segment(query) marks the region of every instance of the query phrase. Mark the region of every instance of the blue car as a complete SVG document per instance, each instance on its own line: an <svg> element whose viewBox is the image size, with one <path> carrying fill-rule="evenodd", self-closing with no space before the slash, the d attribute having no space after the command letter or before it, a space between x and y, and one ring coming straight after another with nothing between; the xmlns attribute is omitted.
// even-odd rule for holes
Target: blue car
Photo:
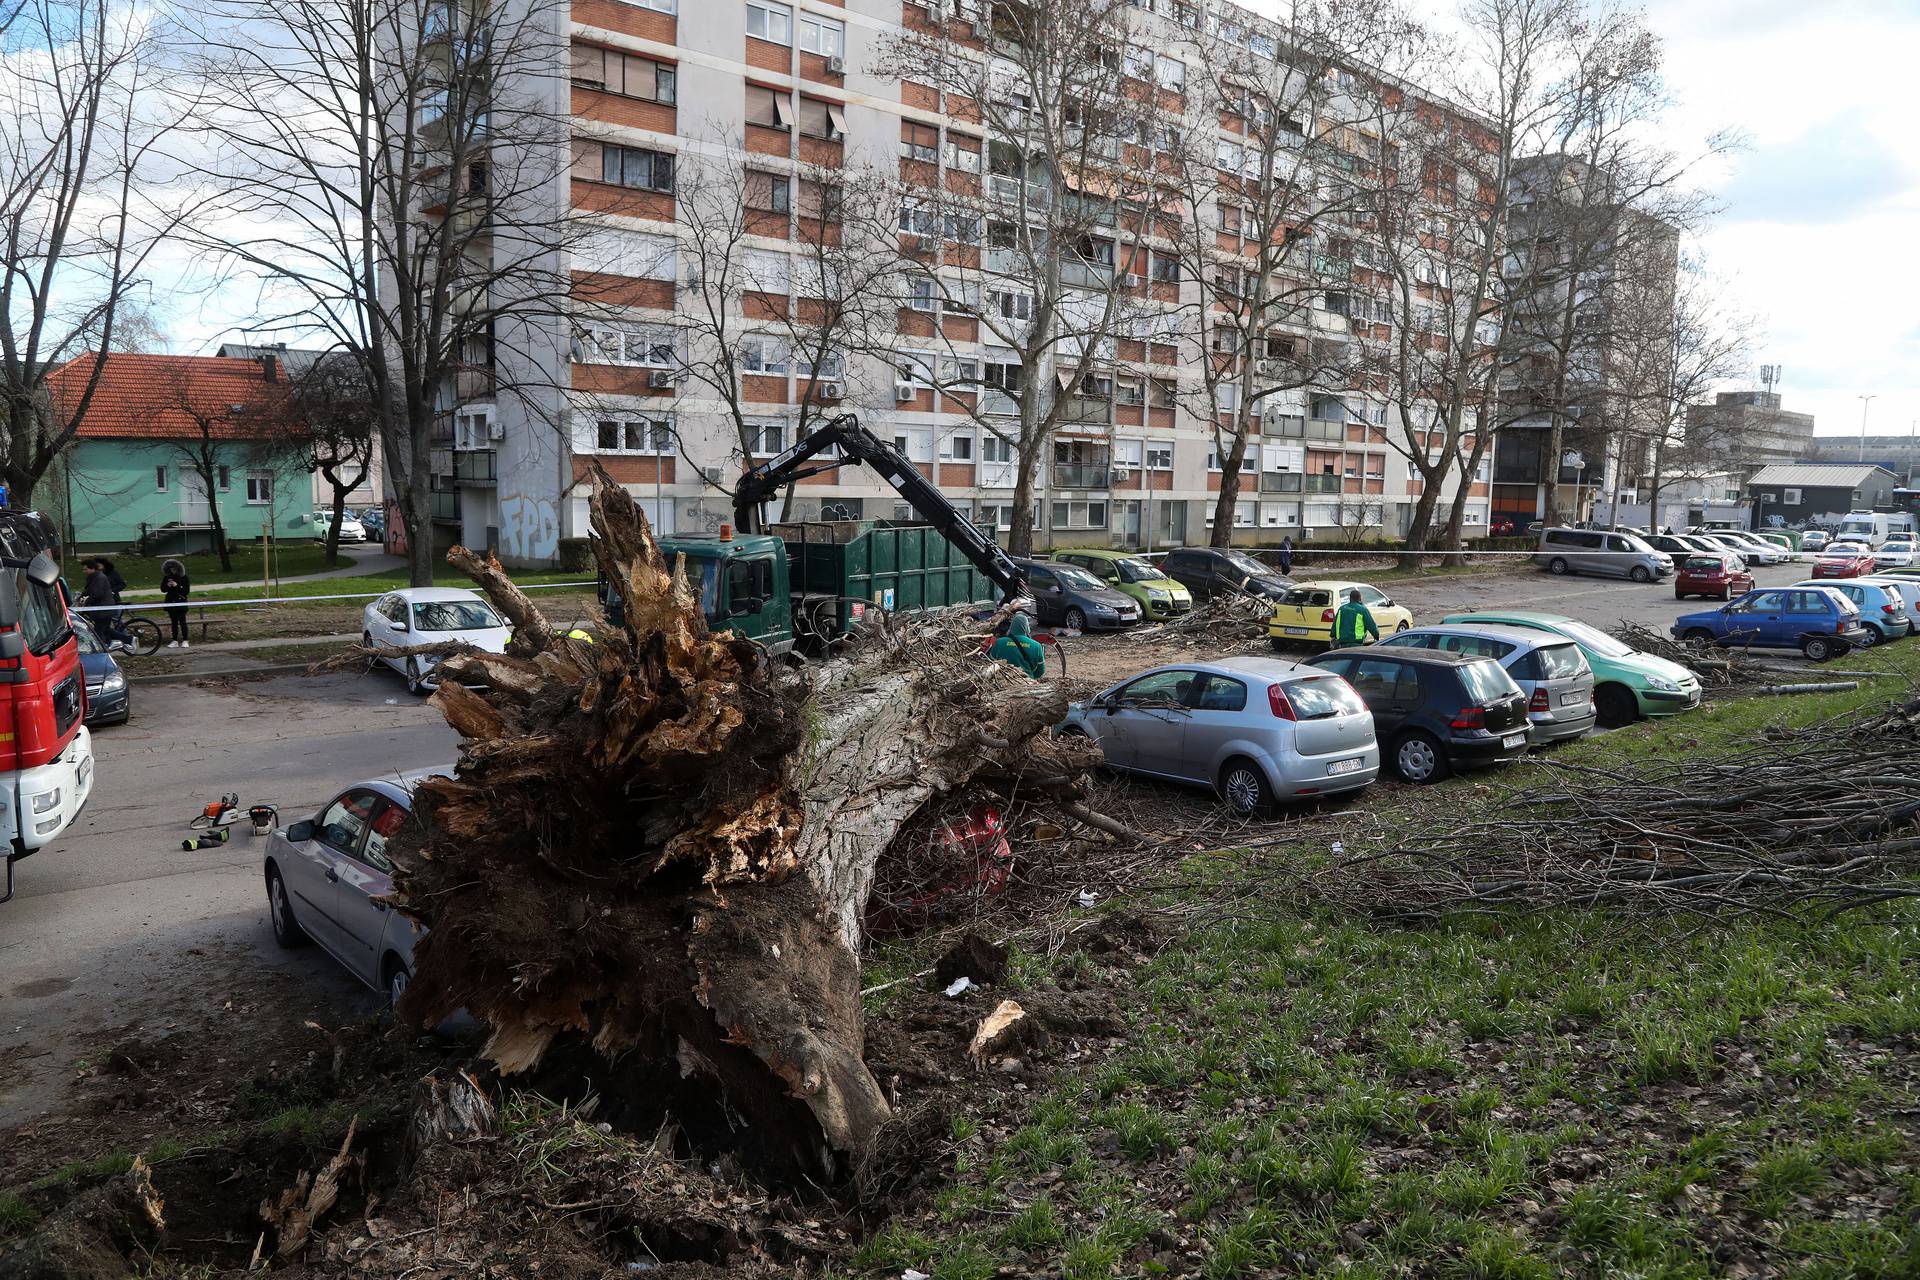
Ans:
<svg viewBox="0 0 1920 1280"><path fill-rule="evenodd" d="M1819 586L1838 592L1854 603L1861 615L1861 624L1868 635L1864 644L1872 645L1885 643L1908 636L1913 631L1913 621L1908 611L1905 598L1898 586L1871 578L1810 582L1792 583L1792 588Z"/></svg>
<svg viewBox="0 0 1920 1280"><path fill-rule="evenodd" d="M1726 647L1742 647L1798 649L1810 660L1823 661L1872 642L1861 622L1858 608L1844 595L1823 585L1752 590L1716 609L1681 615L1672 626L1672 635L1683 641L1710 642Z"/></svg>

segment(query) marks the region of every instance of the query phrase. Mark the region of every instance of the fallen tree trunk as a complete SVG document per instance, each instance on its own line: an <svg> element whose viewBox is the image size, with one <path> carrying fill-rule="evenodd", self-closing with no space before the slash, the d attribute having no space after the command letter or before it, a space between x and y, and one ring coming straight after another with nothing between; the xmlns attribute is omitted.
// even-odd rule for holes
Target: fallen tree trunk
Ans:
<svg viewBox="0 0 1920 1280"><path fill-rule="evenodd" d="M798 670L768 662L752 641L709 631L696 599L666 563L630 496L596 472L592 504L596 556L625 599L623 626L593 628L590 639L558 635L492 559L451 552L516 626L510 653L448 656L434 701L465 740L454 778L425 780L417 791L418 828L394 843L398 908L427 926L401 1013L426 1025L465 1007L490 1030L485 1054L508 1075L584 1056L603 1098L706 1109L751 1155L809 1176L838 1176L890 1112L864 1061L859 984L860 920L881 852L928 801L976 784L1085 774L1090 752L1046 732L1064 711L1064 694L980 657L977 637L938 623L905 624L876 613L844 657Z"/></svg>

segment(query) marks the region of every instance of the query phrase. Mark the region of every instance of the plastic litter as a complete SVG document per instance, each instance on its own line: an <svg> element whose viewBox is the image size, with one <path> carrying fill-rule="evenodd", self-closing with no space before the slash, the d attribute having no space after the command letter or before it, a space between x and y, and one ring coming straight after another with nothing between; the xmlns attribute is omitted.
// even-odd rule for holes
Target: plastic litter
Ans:
<svg viewBox="0 0 1920 1280"><path fill-rule="evenodd" d="M1345 852L1345 847L1343 842L1339 840L1334 840L1331 846L1331 853L1336 856L1342 856Z"/></svg>
<svg viewBox="0 0 1920 1280"><path fill-rule="evenodd" d="M908 1268L902 1272L901 1280L931 1280L931 1277L927 1274L911 1268Z"/></svg>
<svg viewBox="0 0 1920 1280"><path fill-rule="evenodd" d="M971 978L963 975L957 978L944 989L944 994L949 997L956 997L977 986Z"/></svg>
<svg viewBox="0 0 1920 1280"><path fill-rule="evenodd" d="M1090 908L1096 905L1098 897L1093 891L1083 888L1077 895L1076 899L1079 906L1086 908Z"/></svg>

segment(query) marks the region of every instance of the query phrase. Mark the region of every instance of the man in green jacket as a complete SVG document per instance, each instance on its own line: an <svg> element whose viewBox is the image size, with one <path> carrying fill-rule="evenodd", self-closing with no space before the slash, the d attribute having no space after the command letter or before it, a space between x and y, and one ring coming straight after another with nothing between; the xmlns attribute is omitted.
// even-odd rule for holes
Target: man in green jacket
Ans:
<svg viewBox="0 0 1920 1280"><path fill-rule="evenodd" d="M1015 612L1009 620L1006 633L995 640L989 650L989 657L1003 661L1037 679L1045 679L1045 652L1041 645L1030 637L1030 620L1025 612Z"/></svg>
<svg viewBox="0 0 1920 1280"><path fill-rule="evenodd" d="M1337 611L1333 621L1332 634L1334 647L1342 647L1377 642L1380 635L1375 619L1363 603L1358 589L1350 589L1346 600Z"/></svg>

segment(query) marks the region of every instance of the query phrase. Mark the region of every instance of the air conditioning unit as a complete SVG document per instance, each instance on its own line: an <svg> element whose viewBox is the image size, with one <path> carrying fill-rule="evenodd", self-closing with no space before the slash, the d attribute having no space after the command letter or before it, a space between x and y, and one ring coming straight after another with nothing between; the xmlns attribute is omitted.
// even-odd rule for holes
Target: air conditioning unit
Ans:
<svg viewBox="0 0 1920 1280"><path fill-rule="evenodd" d="M1129 288L1135 288L1140 286L1142 282L1142 276L1132 273L1127 273L1123 275L1123 286Z"/></svg>
<svg viewBox="0 0 1920 1280"><path fill-rule="evenodd" d="M658 369L649 371L648 378L648 385L650 389L661 390L668 390L673 388L675 384L675 375L671 370Z"/></svg>
<svg viewBox="0 0 1920 1280"><path fill-rule="evenodd" d="M912 384L904 382L894 384L894 394L897 402L910 402L915 398L916 392Z"/></svg>
<svg viewBox="0 0 1920 1280"><path fill-rule="evenodd" d="M838 381L821 381L816 384L817 393L820 399L837 400L843 396L844 390L842 383Z"/></svg>
<svg viewBox="0 0 1920 1280"><path fill-rule="evenodd" d="M840 56L830 56L826 60L825 67L827 74L840 75L845 74L845 59Z"/></svg>
<svg viewBox="0 0 1920 1280"><path fill-rule="evenodd" d="M487 435L490 440L497 441L504 439L504 423L496 417L488 419L487 428Z"/></svg>

